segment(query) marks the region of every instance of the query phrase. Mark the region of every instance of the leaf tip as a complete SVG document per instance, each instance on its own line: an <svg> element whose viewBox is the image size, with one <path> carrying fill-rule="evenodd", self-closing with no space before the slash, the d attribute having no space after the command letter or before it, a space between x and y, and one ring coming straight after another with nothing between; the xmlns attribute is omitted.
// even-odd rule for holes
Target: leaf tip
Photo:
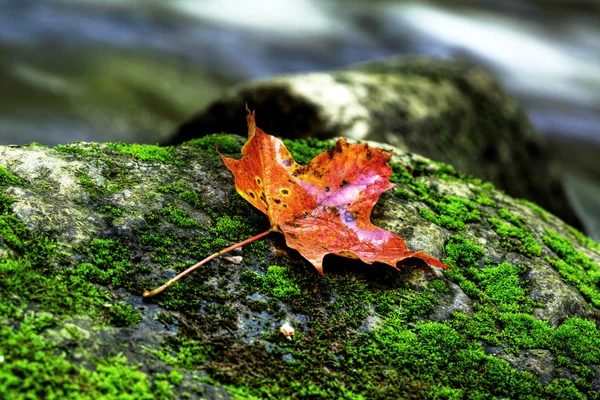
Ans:
<svg viewBox="0 0 600 400"><path fill-rule="evenodd" d="M254 135L256 130L255 111L256 110L251 111L248 107L247 103L246 102L246 106L247 116L246 116L248 127L248 139L250 140Z"/></svg>
<svg viewBox="0 0 600 400"><path fill-rule="evenodd" d="M320 276L321 275L323 278L325 274L324 275L324 271L322 265L323 264L315 265L313 264Z"/></svg>
<svg viewBox="0 0 600 400"><path fill-rule="evenodd" d="M443 269L451 269L453 268L441 262L440 260L421 251L419 251L410 256L413 257L420 258L431 266L432 266Z"/></svg>

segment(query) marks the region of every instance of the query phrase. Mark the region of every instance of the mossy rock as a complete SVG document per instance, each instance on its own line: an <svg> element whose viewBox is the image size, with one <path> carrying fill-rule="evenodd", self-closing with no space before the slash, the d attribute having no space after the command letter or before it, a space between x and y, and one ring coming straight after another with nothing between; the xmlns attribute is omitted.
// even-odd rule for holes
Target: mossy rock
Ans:
<svg viewBox="0 0 600 400"><path fill-rule="evenodd" d="M535 204L514 199L489 184L457 172L454 167L396 149L392 162L394 189L382 195L371 216L374 223L403 237L412 250L424 250L452 266L452 270L438 271L417 260L406 260L396 269L336 257L326 258L324 278L276 234L237 250L240 265L219 257L153 298L143 300L142 290L156 287L190 265L216 251L268 229L268 220L235 194L233 178L214 149L217 141L221 151L236 157L245 139L225 134L208 136L175 147L82 143L47 148L39 145L0 147L0 309L0 392L11 398L325 398L597 398L600 387L599 275L600 246ZM313 140L285 140L295 159L305 162L332 144ZM296 332L289 340L281 334L280 327L288 322Z"/></svg>
<svg viewBox="0 0 600 400"><path fill-rule="evenodd" d="M174 144L220 130L241 134L245 133L245 121L240 116L247 105L256 110L259 126L267 133L288 138L317 138L322 140L341 137L385 143L452 165L460 170L491 182L512 196L533 201L577 228L583 227L567 198L557 170L553 167L546 147L532 127L520 105L503 90L494 77L482 68L468 63L418 58L394 58L376 62L360 64L339 71L282 76L242 83L202 110L179 130L167 143Z"/></svg>

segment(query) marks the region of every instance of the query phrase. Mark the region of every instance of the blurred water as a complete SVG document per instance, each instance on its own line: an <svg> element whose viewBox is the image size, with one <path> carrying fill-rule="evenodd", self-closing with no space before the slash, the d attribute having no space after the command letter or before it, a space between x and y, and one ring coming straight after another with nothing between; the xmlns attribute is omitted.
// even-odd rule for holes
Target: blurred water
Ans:
<svg viewBox="0 0 600 400"><path fill-rule="evenodd" d="M232 83L282 73L335 69L351 63L401 54L417 54L473 60L491 69L524 105L537 128L557 142L570 142L574 152L566 153L557 145L557 155L568 169L589 182L600 182L600 165L597 161L600 150L600 7L593 0L543 0L494 2L490 0L442 2L370 1L265 0L258 2L235 0L76 0L0 0L0 144L35 142L54 144L77 140L159 142ZM586 212L599 215L600 198Z"/></svg>

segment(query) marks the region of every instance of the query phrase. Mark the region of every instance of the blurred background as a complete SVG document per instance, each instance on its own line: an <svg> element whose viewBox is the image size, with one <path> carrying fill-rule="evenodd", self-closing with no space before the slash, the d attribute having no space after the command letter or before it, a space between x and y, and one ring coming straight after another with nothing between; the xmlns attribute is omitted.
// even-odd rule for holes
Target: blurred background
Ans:
<svg viewBox="0 0 600 400"><path fill-rule="evenodd" d="M332 70L352 63L400 55L426 55L447 59L467 59L491 70L525 108L538 132L549 142L562 171L570 199L584 217L587 232L600 239L600 3L595 0L478 0L438 1L262 0L257 2L234 0L0 0L0 144L23 144L33 141L49 145L78 141L113 141L159 143L227 88L241 81L284 73Z"/></svg>

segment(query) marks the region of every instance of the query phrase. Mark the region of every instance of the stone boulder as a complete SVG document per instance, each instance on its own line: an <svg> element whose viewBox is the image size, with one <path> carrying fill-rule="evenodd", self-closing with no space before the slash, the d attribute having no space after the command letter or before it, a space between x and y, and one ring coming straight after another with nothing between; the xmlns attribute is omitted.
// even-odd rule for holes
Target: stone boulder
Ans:
<svg viewBox="0 0 600 400"><path fill-rule="evenodd" d="M546 146L537 135L519 104L504 91L493 77L482 68L462 62L401 58L357 65L340 71L283 76L245 83L236 86L181 127L165 144L175 144L208 134L221 131L243 134L245 130L244 120L240 118L246 104L255 109L265 131L287 138L312 138L325 139L342 137L383 142L454 166L460 170L491 182L512 196L527 199L540 205L575 227L583 227L566 197L559 173L552 167Z"/></svg>
<svg viewBox="0 0 600 400"><path fill-rule="evenodd" d="M397 187L383 194L371 216L374 223L403 237L410 248L424 250L453 267L443 272L411 259L393 268L327 256L323 278L276 233L208 263L156 297L142 299L142 290L156 287L198 260L268 228L268 220L236 194L231 175L215 151L215 141L226 155L239 155L243 137L213 134L175 147L115 144L77 143L49 148L37 145L0 148L0 392L8 398L132 398L139 399L324 398L596 398L600 390L599 269L600 245L533 203L515 199L477 179L460 174L452 167L397 148L391 163ZM296 160L306 161L332 144L313 140L285 140Z"/></svg>

